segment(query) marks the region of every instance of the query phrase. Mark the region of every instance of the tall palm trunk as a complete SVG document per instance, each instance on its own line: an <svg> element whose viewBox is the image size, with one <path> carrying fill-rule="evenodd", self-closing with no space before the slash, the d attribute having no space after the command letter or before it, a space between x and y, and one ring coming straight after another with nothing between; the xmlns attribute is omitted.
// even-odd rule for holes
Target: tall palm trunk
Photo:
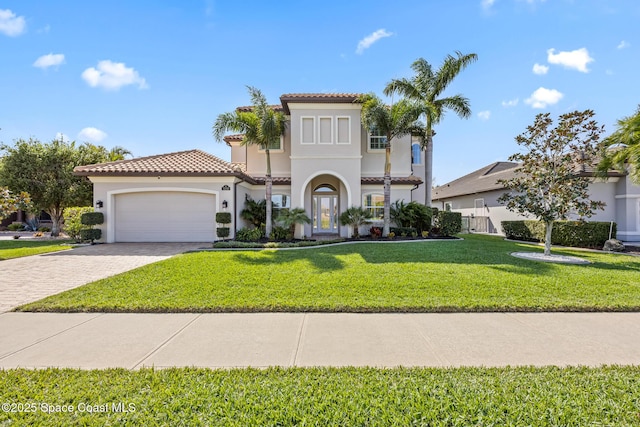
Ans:
<svg viewBox="0 0 640 427"><path fill-rule="evenodd" d="M425 205L430 208L432 205L432 198L433 176L433 141L431 128L428 124L427 130L425 152Z"/></svg>
<svg viewBox="0 0 640 427"><path fill-rule="evenodd" d="M391 146L390 142L391 138L387 137L387 142L385 146L385 163L383 194L384 199L383 216L383 236L385 237L389 235L390 229L390 203L391 177Z"/></svg>
<svg viewBox="0 0 640 427"><path fill-rule="evenodd" d="M271 171L270 156L270 152L268 147L266 147L265 150L267 165L265 184L266 200L266 220L265 229L266 237L270 238L272 231L272 180Z"/></svg>

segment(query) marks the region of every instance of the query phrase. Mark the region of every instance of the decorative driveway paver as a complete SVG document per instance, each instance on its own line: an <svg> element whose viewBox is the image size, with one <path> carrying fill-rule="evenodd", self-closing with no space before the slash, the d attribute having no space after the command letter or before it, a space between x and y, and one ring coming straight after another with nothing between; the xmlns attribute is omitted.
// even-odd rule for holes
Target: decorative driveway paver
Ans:
<svg viewBox="0 0 640 427"><path fill-rule="evenodd" d="M186 251L211 246L206 243L115 243L78 247L70 250L0 261L0 313L8 311L20 305L35 301L45 297L148 264L162 260Z"/></svg>

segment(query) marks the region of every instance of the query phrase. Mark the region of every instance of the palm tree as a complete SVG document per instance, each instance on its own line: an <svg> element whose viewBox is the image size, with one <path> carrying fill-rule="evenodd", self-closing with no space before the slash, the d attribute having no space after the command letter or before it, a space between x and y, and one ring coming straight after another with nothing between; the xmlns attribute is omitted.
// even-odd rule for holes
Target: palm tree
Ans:
<svg viewBox="0 0 640 427"><path fill-rule="evenodd" d="M431 207L432 193L433 135L433 126L441 121L447 108L462 118L468 118L471 114L469 100L460 94L447 97L440 97L459 73L469 65L477 60L477 53L463 55L460 51L456 51L457 58L448 54L441 67L434 71L429 63L423 58L417 59L411 66L415 74L412 78L393 79L384 90L386 96L396 93L404 96L408 99L417 103L422 107L425 120L425 125L421 133L423 149L425 150L425 167L426 171L425 194L425 204Z"/></svg>
<svg viewBox="0 0 640 427"><path fill-rule="evenodd" d="M417 108L415 104L402 100L391 106L386 105L380 98L372 94L361 96L360 100L363 104L362 109L362 123L371 133L375 132L386 137L385 146L384 191L384 199L383 218L384 222L383 231L383 236L387 236L390 230L390 224L391 168L391 143L393 139L409 134L421 128L417 120L421 110Z"/></svg>
<svg viewBox="0 0 640 427"><path fill-rule="evenodd" d="M285 228L289 228L289 232L293 240L295 232L295 228L296 224L311 224L311 219L307 216L306 211L302 208L294 208L292 209L283 209L276 220L280 221Z"/></svg>
<svg viewBox="0 0 640 427"><path fill-rule="evenodd" d="M362 225L369 224L372 217L371 212L361 207L356 207L354 206L349 208L342 213L339 218L340 223L353 226L353 237L357 239L359 236L359 227Z"/></svg>
<svg viewBox="0 0 640 427"><path fill-rule="evenodd" d="M123 147L119 146L115 146L110 150L108 154L108 158L110 162L113 161L123 160L128 156L132 156L132 152Z"/></svg>
<svg viewBox="0 0 640 427"><path fill-rule="evenodd" d="M626 162L631 166L629 172L633 181L640 184L640 104L634 115L618 120L617 125L618 129L604 140L605 151L601 162L598 166L599 172L605 176L610 169L616 169L620 171L625 171Z"/></svg>
<svg viewBox="0 0 640 427"><path fill-rule="evenodd" d="M251 111L237 111L220 114L213 125L213 136L219 141L223 140L224 134L228 131L244 133L242 145L256 145L265 151L266 159L266 175L265 180L266 202L266 235L270 236L272 229L272 183L270 153L270 148L277 145L285 130L286 124L286 118L283 113L270 107L261 91L251 86L247 86L251 99L253 107Z"/></svg>

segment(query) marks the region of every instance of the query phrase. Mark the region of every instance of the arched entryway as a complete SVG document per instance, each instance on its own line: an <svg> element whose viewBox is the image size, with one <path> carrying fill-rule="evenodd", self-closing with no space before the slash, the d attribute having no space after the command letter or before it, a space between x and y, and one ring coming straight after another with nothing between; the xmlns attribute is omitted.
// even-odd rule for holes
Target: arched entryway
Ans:
<svg viewBox="0 0 640 427"><path fill-rule="evenodd" d="M312 194L312 225L314 234L324 234L328 233L333 234L338 233L339 197L338 189L332 185L327 183L323 183L315 187Z"/></svg>
<svg viewBox="0 0 640 427"><path fill-rule="evenodd" d="M329 171L322 171L316 175L308 178L302 188L302 198L305 210L311 220L311 224L305 224L302 228L302 234L307 236L346 235L348 228L340 224L338 219L340 214L348 207L351 202L351 192L348 185L341 176Z"/></svg>

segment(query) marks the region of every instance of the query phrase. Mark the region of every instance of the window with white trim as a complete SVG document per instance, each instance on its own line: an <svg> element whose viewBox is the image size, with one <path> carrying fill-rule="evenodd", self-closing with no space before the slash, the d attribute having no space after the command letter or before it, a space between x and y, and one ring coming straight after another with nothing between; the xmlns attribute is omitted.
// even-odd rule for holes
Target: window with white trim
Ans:
<svg viewBox="0 0 640 427"><path fill-rule="evenodd" d="M370 194L366 194L363 198L363 208L368 211L372 214L372 219L377 220L383 219L384 209L384 198L383 194L372 193Z"/></svg>
<svg viewBox="0 0 640 427"><path fill-rule="evenodd" d="M281 136L278 141L276 141L271 144L270 143L269 150L272 151L283 151L284 149L284 136ZM266 151L262 148L257 149L261 152L262 152Z"/></svg>
<svg viewBox="0 0 640 427"><path fill-rule="evenodd" d="M452 211L452 202L445 202L444 205L444 210L448 212Z"/></svg>
<svg viewBox="0 0 640 427"><path fill-rule="evenodd" d="M377 128L370 129L369 136L368 149L373 151L378 150L385 150L387 142L387 137L380 132Z"/></svg>

